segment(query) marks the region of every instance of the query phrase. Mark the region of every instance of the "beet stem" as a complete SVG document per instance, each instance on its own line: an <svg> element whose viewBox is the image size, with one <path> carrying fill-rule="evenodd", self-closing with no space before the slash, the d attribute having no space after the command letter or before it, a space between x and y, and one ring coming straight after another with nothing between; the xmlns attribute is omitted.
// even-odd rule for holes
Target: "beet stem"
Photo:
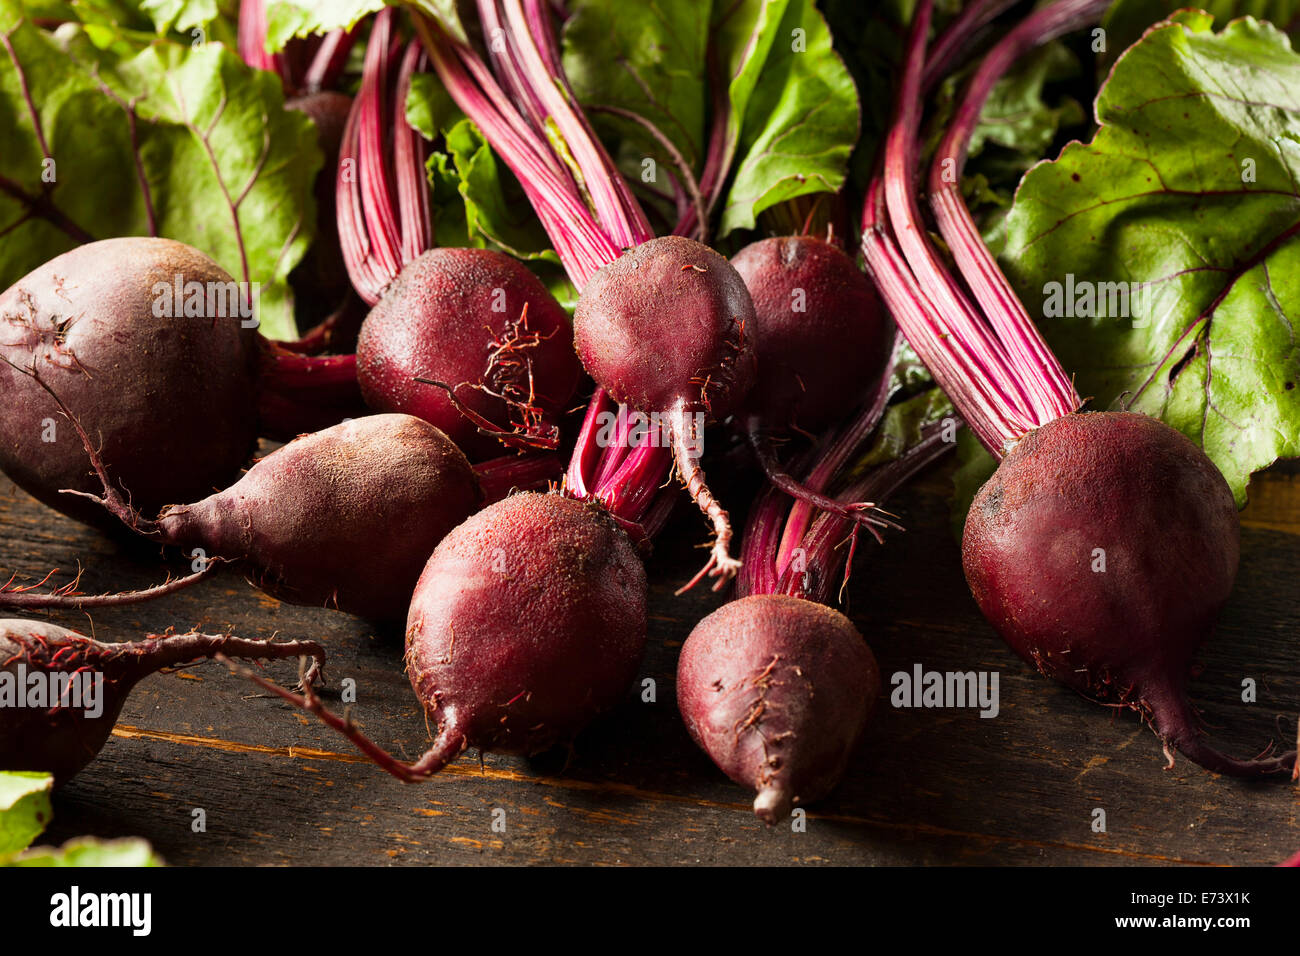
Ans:
<svg viewBox="0 0 1300 956"><path fill-rule="evenodd" d="M883 541L876 528L894 526L893 522L878 517L876 502L863 502L843 503L813 490L786 472L775 454L771 437L763 433L758 419L751 417L747 424L747 434L750 445L769 481L788 495L824 512L829 512L847 520L867 526L878 540Z"/></svg>

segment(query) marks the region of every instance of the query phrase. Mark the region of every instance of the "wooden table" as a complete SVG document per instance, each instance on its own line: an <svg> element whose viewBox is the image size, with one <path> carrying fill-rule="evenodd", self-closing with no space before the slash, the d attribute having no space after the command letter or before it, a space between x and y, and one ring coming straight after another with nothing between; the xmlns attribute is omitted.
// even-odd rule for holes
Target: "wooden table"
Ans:
<svg viewBox="0 0 1300 956"><path fill-rule="evenodd" d="M904 491L891 504L910 530L860 554L847 609L871 644L886 676L920 663L927 669L998 671L1002 712L985 720L974 710L895 710L883 701L864 746L836 794L810 810L804 832L762 826L751 813L747 792L727 781L690 742L674 707L674 672L678 649L694 623L719 602L706 590L676 599L671 591L695 569L706 528L690 508L680 508L648 566L653 582L649 647L642 674L657 682L654 704L632 689L621 709L582 735L566 768L564 753L532 760L467 754L428 785L405 786L369 764L342 738L276 699L247 697L254 689L214 661L151 677L137 688L103 754L57 796L49 843L84 834L147 837L171 864L1085 864L1272 864L1300 849L1300 804L1294 784L1245 784L1213 775L1182 759L1168 771L1156 738L1130 713L1112 713L1036 676L1007 649L979 615L962 579L957 545L948 526L949 471L941 465ZM1300 705L1300 473L1279 470L1257 477L1243 521L1243 558L1236 591L1192 689L1216 742L1231 752L1252 756L1270 740L1290 746ZM321 640L330 652L328 700L336 701L340 678L356 679L358 721L378 742L412 758L426 746L426 728L401 666L401 637L340 613L281 605L229 573L160 602L93 614L97 637L122 641L171 626ZM38 576L84 563L86 592L143 586L161 579L163 563L155 546L113 541L44 508L0 477L0 569ZM1258 685L1258 702L1242 703L1240 684L1249 676ZM293 682L294 664L270 663L271 676ZM85 615L59 614L57 622L88 631ZM1105 810L1106 832L1094 832L1096 808ZM204 810L206 829L195 833L196 810Z"/></svg>

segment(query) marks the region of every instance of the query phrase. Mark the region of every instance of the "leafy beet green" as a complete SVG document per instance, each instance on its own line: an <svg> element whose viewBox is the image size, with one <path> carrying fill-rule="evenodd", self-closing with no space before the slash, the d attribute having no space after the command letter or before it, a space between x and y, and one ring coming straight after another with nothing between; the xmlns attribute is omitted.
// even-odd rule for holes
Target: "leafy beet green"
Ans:
<svg viewBox="0 0 1300 956"><path fill-rule="evenodd" d="M1291 35L1293 41L1300 36L1300 0L1199 0L1195 4L1182 0L1115 0L1100 24L1106 35L1106 49L1099 52L1099 66L1107 71L1118 56L1139 40L1149 27L1182 9L1193 8L1207 12L1215 17L1216 24L1221 27L1234 18L1249 16L1268 20Z"/></svg>
<svg viewBox="0 0 1300 956"><path fill-rule="evenodd" d="M1026 175L1008 217L1002 263L1051 344L1095 408L1123 408L1156 416L1194 440L1224 473L1240 506L1251 474L1279 458L1300 455L1300 354L1293 329L1300 310L1300 60L1283 33L1269 24L1243 18L1214 33L1208 15L1189 12L1153 30L1119 59L1095 106L1100 129L1090 143L1071 143L1055 161L1041 164Z"/></svg>
<svg viewBox="0 0 1300 956"><path fill-rule="evenodd" d="M578 98L599 126L623 144L621 168L632 183L645 183L645 157L653 157L658 167L652 184L661 190L670 188L666 174L681 178L678 160L690 169L721 237L736 229L753 228L758 214L787 199L814 193L833 193L841 187L858 131L858 95L847 69L831 46L830 30L811 0L703 4L689 0L643 7L633 15L628 5L610 0L586 0L572 5L573 15L564 30L564 65ZM710 83L710 58L716 62L717 79ZM720 149L710 141L720 136Z"/></svg>
<svg viewBox="0 0 1300 956"><path fill-rule="evenodd" d="M292 299L286 279L309 245L313 228L312 182L322 162L314 128L304 115L286 110L277 78L245 66L233 50L219 43L193 43L188 35L132 31L108 23L66 24L56 34L37 28L11 4L0 8L0 133L5 161L0 183L0 288L6 287L41 264L76 245L95 239L132 235L174 238L207 253L238 281L258 284L257 312L263 331L272 337L293 337Z"/></svg>

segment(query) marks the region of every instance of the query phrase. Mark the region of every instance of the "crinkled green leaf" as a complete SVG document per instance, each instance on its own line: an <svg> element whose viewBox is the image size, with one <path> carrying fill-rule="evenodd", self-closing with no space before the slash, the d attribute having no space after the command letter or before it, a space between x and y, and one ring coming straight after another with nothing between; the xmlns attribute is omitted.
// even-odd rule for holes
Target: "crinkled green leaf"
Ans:
<svg viewBox="0 0 1300 956"><path fill-rule="evenodd" d="M196 28L204 28L221 17L221 11L216 0L141 0L140 5L141 9L147 12L160 32L175 30L186 31Z"/></svg>
<svg viewBox="0 0 1300 956"><path fill-rule="evenodd" d="M27 848L35 838L46 829L52 818L51 794L53 789L53 778L50 774L31 772L3 771L0 775L0 862Z"/></svg>
<svg viewBox="0 0 1300 956"><path fill-rule="evenodd" d="M1096 407L1126 406L1160 417L1200 444L1226 477L1239 503L1244 503L1249 476L1280 457L1300 455L1300 358L1294 329L1300 318L1300 60L1283 33L1269 24L1243 18L1214 34L1209 15L1190 13L1149 33L1118 60L1096 103L1099 132L1089 144L1072 143L1055 159L1028 172L1006 221L1005 269L1067 370L1077 374L1078 390ZM1086 307L1083 289L1105 289L1105 309L1095 303L1091 317L1056 316L1072 298L1076 316Z"/></svg>
<svg viewBox="0 0 1300 956"><path fill-rule="evenodd" d="M758 214L779 202L810 193L839 191L845 180L849 159L859 135L858 94L847 68L832 47L831 33L812 0L790 0L747 103L743 107L744 117L733 178L722 205L718 235L723 236L737 228L753 228Z"/></svg>
<svg viewBox="0 0 1300 956"><path fill-rule="evenodd" d="M460 179L459 190L464 202L468 237L473 245L493 245L520 259L548 258L558 264L558 258L550 248L546 234L520 187L500 164L483 135L470 119L462 119L445 132L445 140Z"/></svg>
<svg viewBox="0 0 1300 956"><path fill-rule="evenodd" d="M211 256L239 281L259 284L258 315L264 332L273 337L294 335L291 293L286 278L308 248L314 225L313 181L322 161L313 126L303 113L284 110L280 84L273 74L248 68L232 50L219 43L192 44L103 26L64 26L56 37L24 21L4 31L13 54L0 54L0 142L4 142L5 160L0 182L0 288L6 287L38 265L84 240L130 235L161 235L191 244ZM87 30L105 34L92 43Z"/></svg>
<svg viewBox="0 0 1300 956"><path fill-rule="evenodd" d="M404 107L406 122L428 140L432 141L465 117L437 76L432 73L423 72L412 75L411 87Z"/></svg>
<svg viewBox="0 0 1300 956"><path fill-rule="evenodd" d="M350 29L366 16L384 8L384 0L270 0L267 4L267 36L266 49L273 52L280 51L292 38L327 33L337 29ZM426 5L434 0L425 0Z"/></svg>
<svg viewBox="0 0 1300 956"><path fill-rule="evenodd" d="M160 867L166 865L146 840L135 838L105 840L86 837L70 840L61 847L36 847L11 860L7 865L18 867L79 867L83 868L126 867Z"/></svg>
<svg viewBox="0 0 1300 956"><path fill-rule="evenodd" d="M1248 15L1261 20L1268 20L1291 35L1293 39L1300 38L1300 0L1115 0L1105 14L1100 27L1104 30L1105 49L1099 52L1099 66L1107 71L1116 58L1140 38L1148 28L1184 8L1192 7L1210 13L1220 28L1232 19Z"/></svg>
<svg viewBox="0 0 1300 956"><path fill-rule="evenodd" d="M626 176L635 181L643 177L642 159L653 158L659 167L673 169L671 154L643 124L601 112L605 106L632 112L650 124L672 144L695 175L699 174L706 150L708 95L706 52L712 3L689 0L648 0L632 4L621 0L578 0L568 5L572 15L562 28L563 65L575 95L603 136L619 141L625 149L613 149ZM650 185L662 191L668 189L667 181L656 169Z"/></svg>

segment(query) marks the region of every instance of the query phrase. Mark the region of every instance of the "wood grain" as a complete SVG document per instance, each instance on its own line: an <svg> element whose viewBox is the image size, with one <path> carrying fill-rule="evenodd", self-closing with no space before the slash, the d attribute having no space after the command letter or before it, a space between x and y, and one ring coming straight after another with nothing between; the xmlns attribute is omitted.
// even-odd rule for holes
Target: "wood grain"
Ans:
<svg viewBox="0 0 1300 956"><path fill-rule="evenodd" d="M621 708L583 735L573 751L534 759L467 755L428 785L406 787L369 765L346 741L275 699L248 696L256 690L214 662L152 676L129 699L114 738L95 762L57 796L52 842L83 834L145 836L174 864L1049 864L1272 864L1300 848L1297 789L1289 784L1244 784L1207 773L1183 760L1167 771L1158 741L1130 714L1112 713L1038 677L1009 652L979 615L965 587L947 513L948 471L940 467L902 493L891 506L910 530L860 554L846 609L870 642L886 675L920 663L928 669L998 671L1002 712L993 720L968 710L881 709L847 778L834 796L810 810L803 833L784 825L768 831L751 815L747 792L729 783L689 741L675 709L673 678L677 651L694 623L721 600L704 590L677 598L671 593L696 567L705 530L690 509L680 509L648 565L653 583L650 644L642 675L655 681L656 701L648 704L634 687ZM1233 753L1254 754L1271 741L1289 745L1300 706L1300 608L1294 580L1300 560L1300 478L1281 472L1259 476L1243 519L1243 562L1235 593L1192 690L1215 741ZM53 619L116 641L172 627L228 628L244 637L316 638L329 648L330 699L344 677L357 681L356 720L379 742L411 758L426 746L426 727L401 668L401 637L340 613L281 605L228 574L152 604ZM38 578L54 566L69 576L81 563L87 592L144 586L181 567L151 545L111 540L49 511L0 478L1 571ZM1257 703L1241 702L1241 681L1249 676L1259 687ZM292 683L294 666L273 662L267 673ZM1094 809L1106 811L1106 833L1092 831ZM206 831L194 832L195 810L205 813Z"/></svg>

